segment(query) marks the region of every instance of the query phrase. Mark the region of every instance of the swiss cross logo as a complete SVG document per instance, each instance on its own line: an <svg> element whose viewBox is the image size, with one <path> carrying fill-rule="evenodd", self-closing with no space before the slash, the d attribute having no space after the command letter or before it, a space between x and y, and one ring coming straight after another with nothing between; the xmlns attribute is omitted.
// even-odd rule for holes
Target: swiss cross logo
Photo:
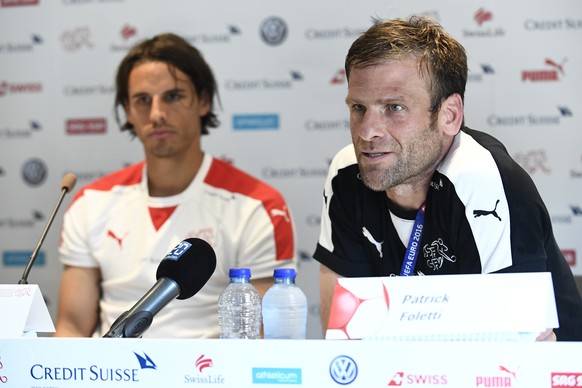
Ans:
<svg viewBox="0 0 582 388"><path fill-rule="evenodd" d="M388 384L388 386L402 386L402 385L404 378L404 372L396 372Z"/></svg>
<svg viewBox="0 0 582 388"><path fill-rule="evenodd" d="M575 266L576 264L576 251L572 249L563 249L562 252L567 262L570 266Z"/></svg>

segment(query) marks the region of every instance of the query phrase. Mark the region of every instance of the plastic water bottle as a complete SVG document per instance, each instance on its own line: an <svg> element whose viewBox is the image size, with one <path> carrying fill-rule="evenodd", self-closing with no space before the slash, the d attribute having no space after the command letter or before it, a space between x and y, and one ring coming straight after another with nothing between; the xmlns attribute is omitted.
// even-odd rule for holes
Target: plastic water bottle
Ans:
<svg viewBox="0 0 582 388"><path fill-rule="evenodd" d="M295 284L296 272L294 269L274 269L274 284L266 293L263 299L262 309L264 326L264 339L306 339L307 308L307 300L305 295L301 289Z"/></svg>
<svg viewBox="0 0 582 388"><path fill-rule="evenodd" d="M249 268L231 268L229 271L230 283L223 291L219 297L218 304L218 309L220 333L220 338L237 339L260 339L260 333L262 321L261 308L261 299L260 295L256 289L250 282L251 272Z"/></svg>

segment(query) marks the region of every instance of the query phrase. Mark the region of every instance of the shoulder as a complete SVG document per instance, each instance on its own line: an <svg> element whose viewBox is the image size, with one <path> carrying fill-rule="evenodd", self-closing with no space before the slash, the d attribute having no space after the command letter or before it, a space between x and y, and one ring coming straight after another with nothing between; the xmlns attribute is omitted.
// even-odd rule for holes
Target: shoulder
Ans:
<svg viewBox="0 0 582 388"><path fill-rule="evenodd" d="M262 201L272 200L283 201L283 198L279 191L265 182L234 166L228 163L218 159L212 158L210 167L204 178L204 183L213 188L227 191L232 193L241 194L254 199Z"/></svg>
<svg viewBox="0 0 582 388"><path fill-rule="evenodd" d="M359 170L358 167L354 148L352 144L349 144L337 152L330 163L327 179L327 184L330 185L335 181L336 182L349 175L350 176L356 177ZM349 174L348 171L354 172Z"/></svg>
<svg viewBox="0 0 582 388"><path fill-rule="evenodd" d="M337 171L342 169L353 165L357 165L357 161L353 144L350 144L345 146L345 147L338 151L332 160L330 167L331 168Z"/></svg>
<svg viewBox="0 0 582 388"><path fill-rule="evenodd" d="M86 194L88 192L108 192L119 186L132 186L141 183L143 176L143 170L145 161L141 161L141 162L128 166L104 176L82 187L76 194L73 201L75 201Z"/></svg>

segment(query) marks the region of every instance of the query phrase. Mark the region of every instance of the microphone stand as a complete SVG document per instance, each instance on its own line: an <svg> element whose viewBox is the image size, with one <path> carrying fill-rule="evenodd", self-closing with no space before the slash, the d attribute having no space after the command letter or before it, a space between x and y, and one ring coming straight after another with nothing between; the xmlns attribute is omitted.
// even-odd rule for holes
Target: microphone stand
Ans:
<svg viewBox="0 0 582 388"><path fill-rule="evenodd" d="M28 284L27 278L30 271L34 263L47 234L50 227L65 196L69 190L70 186L74 186L76 180L75 176L71 174L71 176L66 175L63 181L63 185L60 196L55 206L43 231L40 239L31 255L27 265L23 273L22 277L17 284ZM65 184L66 179L73 180L73 184Z"/></svg>

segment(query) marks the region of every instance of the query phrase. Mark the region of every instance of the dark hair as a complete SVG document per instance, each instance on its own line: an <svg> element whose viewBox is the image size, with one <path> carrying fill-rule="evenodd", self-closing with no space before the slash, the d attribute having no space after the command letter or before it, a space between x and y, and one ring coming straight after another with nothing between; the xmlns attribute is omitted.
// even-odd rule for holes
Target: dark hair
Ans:
<svg viewBox="0 0 582 388"><path fill-rule="evenodd" d="M213 111L215 94L218 98L217 85L211 69L198 50L181 37L170 33L164 33L142 42L130 50L119 65L116 77L116 93L114 106L116 119L122 130L128 130L135 136L135 131L132 124L126 121L122 125L118 112L119 107L125 108L129 101L128 86L130 73L136 65L149 61L155 61L167 63L170 67L170 71L178 69L188 76L194 87L199 98L207 98L210 105L209 111L201 120L201 131L203 135L208 134L208 128L216 128L219 124L219 120Z"/></svg>
<svg viewBox="0 0 582 388"><path fill-rule="evenodd" d="M446 33L438 23L424 17L413 16L409 19L398 19L383 21L378 21L358 38L351 46L346 57L345 64L346 76L349 82L350 70L355 67L364 67L377 65L386 60L412 58L418 58L421 73L426 72L429 82L429 91L431 98L431 113L435 114L440 108L443 101L452 94L458 93L463 101L467 78L468 70L466 53L462 45L450 35Z"/></svg>

